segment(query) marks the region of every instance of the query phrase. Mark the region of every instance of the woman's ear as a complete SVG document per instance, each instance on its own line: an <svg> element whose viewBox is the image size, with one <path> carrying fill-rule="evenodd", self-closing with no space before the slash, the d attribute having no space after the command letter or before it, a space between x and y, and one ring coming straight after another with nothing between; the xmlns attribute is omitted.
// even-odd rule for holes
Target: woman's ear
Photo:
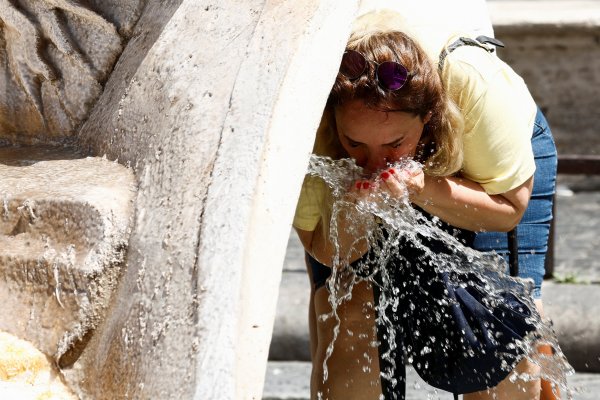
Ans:
<svg viewBox="0 0 600 400"><path fill-rule="evenodd" d="M432 111L428 111L424 117L423 116L423 120L422 118L423 124L426 124L431 120L433 113Z"/></svg>

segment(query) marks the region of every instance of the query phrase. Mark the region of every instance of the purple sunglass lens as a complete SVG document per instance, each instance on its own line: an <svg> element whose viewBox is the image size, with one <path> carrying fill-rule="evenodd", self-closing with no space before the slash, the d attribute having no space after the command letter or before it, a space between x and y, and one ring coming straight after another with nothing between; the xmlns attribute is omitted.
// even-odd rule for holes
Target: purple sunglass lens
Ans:
<svg viewBox="0 0 600 400"><path fill-rule="evenodd" d="M367 62L363 55L355 51L351 50L347 50L344 54L342 60L340 68L340 72L345 76L350 79L355 79L361 76L365 70Z"/></svg>
<svg viewBox="0 0 600 400"><path fill-rule="evenodd" d="M396 62L387 61L380 64L377 70L377 76L378 80L383 88L392 91L397 90L403 87L406 82L408 77L408 73L407 69L400 64Z"/></svg>

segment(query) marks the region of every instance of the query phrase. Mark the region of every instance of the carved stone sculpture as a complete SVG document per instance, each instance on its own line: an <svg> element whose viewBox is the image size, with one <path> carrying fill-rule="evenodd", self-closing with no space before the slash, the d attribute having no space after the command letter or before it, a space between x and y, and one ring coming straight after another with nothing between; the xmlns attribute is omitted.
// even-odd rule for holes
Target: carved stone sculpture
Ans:
<svg viewBox="0 0 600 400"><path fill-rule="evenodd" d="M58 142L73 136L78 126L84 121L95 102L102 92L102 87L122 50L124 42L130 34L135 21L139 16L143 2L138 0L121 1L122 5L117 7L114 0L106 2L83 2L76 0L0 0L0 76L4 77L0 81L0 143L29 144L44 142Z"/></svg>
<svg viewBox="0 0 600 400"><path fill-rule="evenodd" d="M143 3L138 0L0 0L0 65L7 79L0 81L0 145L0 182L0 301L13 312L0 319L0 329L27 340L55 360L66 383L82 399L147 398L260 398L289 224L328 89L335 76L356 2L309 0L298 3L258 0L217 2L206 0L165 0ZM68 150L47 144L66 142L79 151ZM33 158L31 143L48 150ZM321 62L306 63L313 56Z"/></svg>

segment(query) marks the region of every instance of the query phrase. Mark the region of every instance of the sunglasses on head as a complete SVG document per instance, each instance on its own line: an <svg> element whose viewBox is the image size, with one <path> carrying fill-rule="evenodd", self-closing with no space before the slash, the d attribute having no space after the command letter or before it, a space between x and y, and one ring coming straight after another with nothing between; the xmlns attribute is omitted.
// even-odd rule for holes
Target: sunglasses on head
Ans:
<svg viewBox="0 0 600 400"><path fill-rule="evenodd" d="M375 77L380 87L385 90L394 91L401 89L412 74L400 63L391 61L387 61L380 64L372 60L367 59L364 55L357 51L351 50L346 50L343 56L339 72L351 81L357 79L364 74L367 69L369 61L376 66L375 73Z"/></svg>

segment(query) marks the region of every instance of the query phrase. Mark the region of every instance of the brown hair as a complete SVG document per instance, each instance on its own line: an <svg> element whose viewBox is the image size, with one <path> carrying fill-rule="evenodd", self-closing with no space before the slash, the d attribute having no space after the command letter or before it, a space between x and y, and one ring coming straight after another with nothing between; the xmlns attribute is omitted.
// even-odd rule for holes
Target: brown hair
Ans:
<svg viewBox="0 0 600 400"><path fill-rule="evenodd" d="M439 74L419 45L402 32L396 31L379 32L375 31L352 35L346 49L358 51L368 59L379 64L386 61L398 62L407 68L411 75L405 85L397 91L388 91L381 88L375 78L375 69L372 63L364 74L353 81L339 73L329 97L327 105L330 116L335 108L343 105L350 100L361 99L369 107L377 110L389 112L398 111L408 112L424 118L431 112L431 118L425 126L418 151L417 159L424 164L424 170L430 175L442 176L456 173L462 167L462 135L464 121L456 105L450 100L445 91Z"/></svg>

